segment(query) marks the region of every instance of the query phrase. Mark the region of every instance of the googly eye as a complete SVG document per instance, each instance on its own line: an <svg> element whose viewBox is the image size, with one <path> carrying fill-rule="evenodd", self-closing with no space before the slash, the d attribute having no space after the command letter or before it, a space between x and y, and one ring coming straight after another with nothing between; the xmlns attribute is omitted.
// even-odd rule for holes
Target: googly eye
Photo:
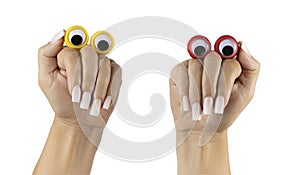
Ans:
<svg viewBox="0 0 300 175"><path fill-rule="evenodd" d="M66 45L70 48L79 49L83 47L87 44L89 39L88 32L83 27L79 26L73 26L66 30L65 41Z"/></svg>
<svg viewBox="0 0 300 175"><path fill-rule="evenodd" d="M187 49L189 53L192 58L196 59L200 58L201 59L205 57L211 50L211 44L209 40L205 37L201 35L197 35L193 37L192 37L188 43L187 48Z"/></svg>
<svg viewBox="0 0 300 175"><path fill-rule="evenodd" d="M214 47L215 51L220 54L222 58L227 59L231 59L235 57L238 53L238 41L237 43L236 39L229 35L224 35L217 39L217 40Z"/></svg>
<svg viewBox="0 0 300 175"><path fill-rule="evenodd" d="M105 31L101 31L97 32L93 35L91 40L91 44L96 50L99 54L106 54L110 52L113 49L114 45L114 40L111 34Z"/></svg>

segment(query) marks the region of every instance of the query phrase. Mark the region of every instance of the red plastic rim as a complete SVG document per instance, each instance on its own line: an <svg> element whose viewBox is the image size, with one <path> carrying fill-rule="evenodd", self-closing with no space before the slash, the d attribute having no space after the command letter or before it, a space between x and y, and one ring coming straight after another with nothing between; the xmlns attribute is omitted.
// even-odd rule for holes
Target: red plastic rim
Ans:
<svg viewBox="0 0 300 175"><path fill-rule="evenodd" d="M193 59L200 59L198 58L202 59L208 54L211 49L211 44L209 40L204 36L200 35L195 35L197 36L192 37L189 41L187 45L187 50L190 55ZM200 40L198 39L203 40L208 44L208 50L206 54L200 57L195 55L193 51L192 52L191 47L193 43L196 40Z"/></svg>
<svg viewBox="0 0 300 175"><path fill-rule="evenodd" d="M235 38L229 35L224 35L220 37L219 37L215 43L214 48L217 53L224 59L231 59L235 57L236 56L237 56L239 48L238 45L238 43ZM235 43L236 47L236 49L232 55L228 56L223 55L221 51L219 50L219 46L222 41L227 39L230 39L231 40Z"/></svg>

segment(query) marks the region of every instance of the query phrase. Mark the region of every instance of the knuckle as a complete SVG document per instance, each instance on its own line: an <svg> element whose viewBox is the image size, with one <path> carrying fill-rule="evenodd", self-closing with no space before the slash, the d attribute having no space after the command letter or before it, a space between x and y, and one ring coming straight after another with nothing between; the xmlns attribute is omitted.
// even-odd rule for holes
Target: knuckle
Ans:
<svg viewBox="0 0 300 175"><path fill-rule="evenodd" d="M80 52L91 52L96 53L95 49L91 46L89 45L87 45L83 47L80 49Z"/></svg>
<svg viewBox="0 0 300 175"><path fill-rule="evenodd" d="M255 60L257 66L257 70L260 70L261 64L259 61Z"/></svg>
<svg viewBox="0 0 300 175"><path fill-rule="evenodd" d="M111 64L111 65L115 65L119 66L113 59L106 57L106 58L110 60Z"/></svg>
<svg viewBox="0 0 300 175"><path fill-rule="evenodd" d="M223 62L223 66L228 67L226 66L231 66L235 63L233 63L233 59L225 59Z"/></svg>
<svg viewBox="0 0 300 175"><path fill-rule="evenodd" d="M44 79L40 77L38 79L38 84L41 89L44 89L46 83Z"/></svg>
<svg viewBox="0 0 300 175"><path fill-rule="evenodd" d="M251 91L247 93L246 94L245 100L246 98L246 103L248 103L253 99L254 95L254 91Z"/></svg>
<svg viewBox="0 0 300 175"><path fill-rule="evenodd" d="M191 60L190 59L189 66L194 67L194 66L198 68L202 68L202 65L199 60L195 59Z"/></svg>
<svg viewBox="0 0 300 175"><path fill-rule="evenodd" d="M101 62L100 63L100 67L104 67L111 68L111 63L109 59L105 59Z"/></svg>
<svg viewBox="0 0 300 175"><path fill-rule="evenodd" d="M38 55L40 56L44 54L45 46L43 46L39 48L38 51Z"/></svg>
<svg viewBox="0 0 300 175"><path fill-rule="evenodd" d="M82 46L81 50L94 50L94 49L91 45L87 45L83 47Z"/></svg>
<svg viewBox="0 0 300 175"><path fill-rule="evenodd" d="M120 66L118 64L116 67L116 74L117 76L121 76L122 74L122 70Z"/></svg>
<svg viewBox="0 0 300 175"><path fill-rule="evenodd" d="M38 84L40 88L42 88L43 84L42 80L39 78L38 80Z"/></svg>
<svg viewBox="0 0 300 175"><path fill-rule="evenodd" d="M175 72L185 67L185 62L183 62L178 64L173 68L172 72Z"/></svg>
<svg viewBox="0 0 300 175"><path fill-rule="evenodd" d="M108 84L116 84L117 82L117 84L122 81L122 78L121 69L118 70L121 70L116 72L110 77L110 81L109 79Z"/></svg>
<svg viewBox="0 0 300 175"><path fill-rule="evenodd" d="M227 59L223 61L223 67L226 69L236 70L237 72L241 72L241 66L239 62L237 60L233 59Z"/></svg>
<svg viewBox="0 0 300 175"><path fill-rule="evenodd" d="M75 58L79 56L78 50L77 52L75 49L69 48L65 48L63 49L59 52L58 57L68 57L73 58L74 57Z"/></svg>

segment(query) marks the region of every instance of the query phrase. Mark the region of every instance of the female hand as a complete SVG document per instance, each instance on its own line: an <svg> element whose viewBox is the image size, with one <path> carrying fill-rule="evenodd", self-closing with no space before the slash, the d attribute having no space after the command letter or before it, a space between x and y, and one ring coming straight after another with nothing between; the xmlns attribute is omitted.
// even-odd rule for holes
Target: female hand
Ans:
<svg viewBox="0 0 300 175"><path fill-rule="evenodd" d="M58 118L67 123L78 125L80 121L84 122L83 125L92 126L99 126L101 116L106 123L113 109L114 105L113 105L117 98L121 82L121 70L118 64L105 56L98 54L93 47L88 45L79 50L63 47L64 39L63 41L64 31L62 31L56 35L52 41L39 49L39 84L55 113L56 118Z"/></svg>
<svg viewBox="0 0 300 175"><path fill-rule="evenodd" d="M248 52L240 47L239 53L236 59L228 59L224 60L215 52L209 53L203 60L195 59L185 61L175 66L171 73L170 86L170 94L172 111L178 132L185 132L184 136L187 136L187 131L196 131L201 135L205 134L202 129L206 128L206 131L213 130L213 127L217 127L215 131L220 133L227 130L251 100L254 94L256 82L259 73L260 65ZM215 124L217 120L220 120L219 125ZM207 137L204 142L208 142Z"/></svg>

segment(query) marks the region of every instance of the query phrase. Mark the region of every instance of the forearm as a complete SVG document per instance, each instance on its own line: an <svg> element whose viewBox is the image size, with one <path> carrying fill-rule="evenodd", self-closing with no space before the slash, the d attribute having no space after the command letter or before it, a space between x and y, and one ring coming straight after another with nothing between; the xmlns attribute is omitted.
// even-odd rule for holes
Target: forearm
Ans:
<svg viewBox="0 0 300 175"><path fill-rule="evenodd" d="M90 141L78 125L69 124L65 123L60 119L56 117L54 121L51 129L46 143L40 158L37 164L33 173L35 175L40 175L38 174L47 175L70 175L68 174L77 175L86 175L90 174L91 169L95 153L98 147L93 144ZM101 138L102 133L96 131L92 133L94 138Z"/></svg>
<svg viewBox="0 0 300 175"><path fill-rule="evenodd" d="M177 149L178 171L178 175L230 175L230 170L228 153L227 132L217 133L206 145L201 147L198 144L200 134L193 131L185 141L184 143L180 145Z"/></svg>

